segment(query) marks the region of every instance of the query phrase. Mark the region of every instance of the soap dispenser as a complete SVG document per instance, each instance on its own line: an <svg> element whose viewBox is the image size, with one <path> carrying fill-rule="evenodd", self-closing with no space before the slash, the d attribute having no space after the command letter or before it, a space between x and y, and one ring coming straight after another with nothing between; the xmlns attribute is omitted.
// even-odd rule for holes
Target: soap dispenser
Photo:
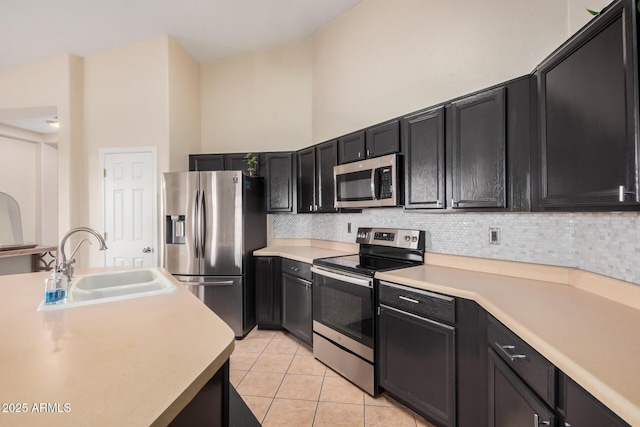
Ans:
<svg viewBox="0 0 640 427"><path fill-rule="evenodd" d="M49 278L45 279L45 287L44 304L57 304L66 302L67 294L67 278L58 268L54 268Z"/></svg>

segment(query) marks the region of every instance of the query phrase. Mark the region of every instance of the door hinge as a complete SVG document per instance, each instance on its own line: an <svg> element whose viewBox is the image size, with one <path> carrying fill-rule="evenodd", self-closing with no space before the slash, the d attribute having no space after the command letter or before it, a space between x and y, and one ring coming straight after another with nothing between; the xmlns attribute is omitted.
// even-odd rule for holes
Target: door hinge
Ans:
<svg viewBox="0 0 640 427"><path fill-rule="evenodd" d="M107 175L107 170L105 169L103 169L103 177L106 177Z"/></svg>
<svg viewBox="0 0 640 427"><path fill-rule="evenodd" d="M106 242L107 238L107 232L105 232L107 231L103 232L103 237Z"/></svg>

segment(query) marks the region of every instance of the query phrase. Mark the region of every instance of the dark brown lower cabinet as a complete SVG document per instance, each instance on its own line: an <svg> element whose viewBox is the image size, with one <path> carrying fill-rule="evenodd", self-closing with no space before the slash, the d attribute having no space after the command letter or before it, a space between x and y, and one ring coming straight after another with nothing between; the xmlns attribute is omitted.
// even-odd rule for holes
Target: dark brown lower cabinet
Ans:
<svg viewBox="0 0 640 427"><path fill-rule="evenodd" d="M601 426L612 427L627 427L630 425L622 420L606 407L602 403L563 373L560 373L559 383L558 404L559 426L564 427L597 427Z"/></svg>
<svg viewBox="0 0 640 427"><path fill-rule="evenodd" d="M527 386L493 350L489 348L489 427L539 426L555 426L555 416L553 411Z"/></svg>
<svg viewBox="0 0 640 427"><path fill-rule="evenodd" d="M256 294L257 322L259 329L281 329L282 325L281 321L282 289L281 257L255 257L256 267Z"/></svg>
<svg viewBox="0 0 640 427"><path fill-rule="evenodd" d="M306 344L311 347L312 343L312 282L304 278L294 276L290 274L282 273L282 280L283 295L282 304L282 326L294 336Z"/></svg>
<svg viewBox="0 0 640 427"><path fill-rule="evenodd" d="M229 373L229 359L224 364L172 421L169 425L171 427L178 427L200 425L205 425L215 427L230 426L230 415L229 398L230 394Z"/></svg>
<svg viewBox="0 0 640 427"><path fill-rule="evenodd" d="M381 306L379 317L379 384L386 392L438 426L455 426L455 328L450 326L386 306Z"/></svg>

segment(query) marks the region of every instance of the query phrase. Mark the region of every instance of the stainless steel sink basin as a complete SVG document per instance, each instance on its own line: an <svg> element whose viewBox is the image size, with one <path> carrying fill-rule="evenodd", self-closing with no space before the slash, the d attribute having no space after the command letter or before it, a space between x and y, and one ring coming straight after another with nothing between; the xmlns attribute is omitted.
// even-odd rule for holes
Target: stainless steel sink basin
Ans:
<svg viewBox="0 0 640 427"><path fill-rule="evenodd" d="M81 275L74 277L68 292L66 302L50 305L40 304L38 311L54 310L84 305L95 304L126 299L144 297L173 292L179 290L174 283L156 268L137 269Z"/></svg>

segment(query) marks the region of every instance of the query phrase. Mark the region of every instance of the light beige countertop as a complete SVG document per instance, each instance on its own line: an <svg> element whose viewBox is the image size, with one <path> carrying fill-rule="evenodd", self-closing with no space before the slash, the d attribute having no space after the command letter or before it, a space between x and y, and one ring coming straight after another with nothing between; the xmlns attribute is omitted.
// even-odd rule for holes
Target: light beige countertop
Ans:
<svg viewBox="0 0 640 427"><path fill-rule="evenodd" d="M0 276L0 319L1 323L0 340L0 425L31 425L64 426L81 425L104 426L124 425L133 426L166 425L182 410L222 366L232 353L234 346L234 334L228 326L184 287L172 278L178 288L178 292L43 312L35 311L43 298L43 283L49 272ZM26 413L5 412L21 404L25 404ZM59 412L36 412L48 405ZM99 269L91 269L77 274L94 272Z"/></svg>
<svg viewBox="0 0 640 427"><path fill-rule="evenodd" d="M475 301L631 425L640 426L640 286L572 268L426 253L424 266L416 267L376 274L376 278ZM255 251L254 255L279 256L310 263L316 258L357 252L359 246L309 239L274 239L269 247Z"/></svg>
<svg viewBox="0 0 640 427"><path fill-rule="evenodd" d="M475 301L631 425L640 426L640 305L640 286L569 268L431 254L427 254L424 266L416 267L376 274L379 279Z"/></svg>
<svg viewBox="0 0 640 427"><path fill-rule="evenodd" d="M269 246L253 252L254 256L277 256L312 264L314 259L327 257L348 255L358 253L359 245L321 240L307 239L272 239Z"/></svg>

